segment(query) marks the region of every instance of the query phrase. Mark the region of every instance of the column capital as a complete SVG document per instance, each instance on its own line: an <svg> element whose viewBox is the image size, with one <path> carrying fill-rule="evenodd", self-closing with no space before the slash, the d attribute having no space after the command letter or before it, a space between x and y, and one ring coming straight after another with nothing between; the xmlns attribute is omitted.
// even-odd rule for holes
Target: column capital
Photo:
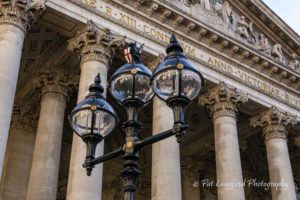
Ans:
<svg viewBox="0 0 300 200"><path fill-rule="evenodd" d="M77 87L79 79L78 76L71 75L67 70L63 70L56 68L47 68L47 69L40 73L39 77L37 77L34 81L35 88L40 91L42 96L42 101L46 97L51 97L56 98L60 101L64 103L66 103L67 100L72 91L72 89Z"/></svg>
<svg viewBox="0 0 300 200"><path fill-rule="evenodd" d="M34 132L36 131L39 113L39 106L36 105L31 103L25 102L20 103L16 102L14 105L13 109L13 113L12 117L11 126L13 128L18 128L26 131L30 131Z"/></svg>
<svg viewBox="0 0 300 200"><path fill-rule="evenodd" d="M269 139L276 138L281 138L286 139L288 134L286 130L286 126L290 124L293 125L297 123L297 118L287 112L280 111L277 107L274 106L269 109L260 113L259 115L255 116L250 119L250 125L254 127L258 127L262 128L263 132L263 136L265 137L265 141L268 141Z"/></svg>
<svg viewBox="0 0 300 200"><path fill-rule="evenodd" d="M97 60L103 63L108 66L111 61L111 58L114 56L116 49L121 48L125 45L125 36L114 34L108 29L98 27L93 21L89 20L88 19L87 24L83 30L77 32L75 37L68 41L68 49L72 51L80 54L81 62L92 60Z"/></svg>
<svg viewBox="0 0 300 200"><path fill-rule="evenodd" d="M237 114L237 108L238 104L247 102L248 98L247 94L241 92L237 90L237 89L227 85L223 82L220 82L218 85L211 89L203 95L200 96L198 102L200 105L204 105L209 107L214 120L219 117L224 116L230 116L236 118Z"/></svg>
<svg viewBox="0 0 300 200"><path fill-rule="evenodd" d="M46 7L46 4L45 6L47 0L0 0L0 23L8 23L13 24L19 27L25 32L29 29L41 14L45 11Z"/></svg>

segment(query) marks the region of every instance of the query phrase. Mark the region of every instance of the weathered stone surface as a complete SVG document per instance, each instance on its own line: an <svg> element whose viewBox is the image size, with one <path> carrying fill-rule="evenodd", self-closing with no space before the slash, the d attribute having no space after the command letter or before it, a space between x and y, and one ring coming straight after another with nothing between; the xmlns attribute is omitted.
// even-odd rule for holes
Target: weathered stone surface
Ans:
<svg viewBox="0 0 300 200"><path fill-rule="evenodd" d="M286 112L281 112L277 107L273 107L250 119L252 126L262 128L265 140L267 153L269 173L270 177L270 182L274 184L271 188L272 192L272 199L281 200L286 200L284 199L292 200L296 199L295 189L293 176L289 154L286 137L288 133L285 127L290 124L294 124L297 122L296 117Z"/></svg>
<svg viewBox="0 0 300 200"><path fill-rule="evenodd" d="M27 200L55 200L57 192L59 167L61 148L62 136L64 121L64 114L68 96L70 93L70 86L77 82L70 76L54 68L48 69L40 75L36 83L38 88L41 89L42 96L40 116L38 126L34 150L33 160L31 169L27 195Z"/></svg>
<svg viewBox="0 0 300 200"><path fill-rule="evenodd" d="M209 106L214 122L214 135L215 143L216 165L218 188L218 198L223 200L230 199L245 199L243 180L239 147L237 128L236 120L237 114L237 105L240 103L245 103L247 100L247 95L237 91L236 89L228 86L223 83L220 83L205 94L199 97L199 104L205 105ZM227 187L228 184L232 184L229 190Z"/></svg>
<svg viewBox="0 0 300 200"><path fill-rule="evenodd" d="M156 200L181 200L181 182L180 159L179 144L177 143L175 135L174 136L152 145L152 180L151 199ZM173 118L173 111L161 100L156 96L153 101L153 125L152 127L153 131L153 135L167 130L172 129L174 121Z"/></svg>

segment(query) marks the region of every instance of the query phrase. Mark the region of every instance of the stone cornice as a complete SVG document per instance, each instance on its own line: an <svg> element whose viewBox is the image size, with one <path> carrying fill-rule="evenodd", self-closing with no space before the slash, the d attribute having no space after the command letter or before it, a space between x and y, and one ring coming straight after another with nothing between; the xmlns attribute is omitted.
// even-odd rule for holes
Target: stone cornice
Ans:
<svg viewBox="0 0 300 200"><path fill-rule="evenodd" d="M211 89L207 92L199 97L199 101L198 101L200 105L204 105L209 107L214 120L219 117L226 116L228 116L236 118L238 110L237 111L237 107L240 103L244 103L247 102L248 98L246 94L240 92L235 88L225 85L226 84L222 82L218 84L218 85Z"/></svg>
<svg viewBox="0 0 300 200"><path fill-rule="evenodd" d="M123 36L111 33L109 29L104 29L99 27L90 20L88 20L86 27L82 30L77 32L76 36L69 41L68 49L74 52L78 52L80 55L81 63L90 60L97 60L104 63L108 66L110 64L111 60L115 53L116 49L123 47L125 44L125 36Z"/></svg>
<svg viewBox="0 0 300 200"><path fill-rule="evenodd" d="M272 57L260 52L251 45L236 40L236 39L202 23L189 14L167 3L157 0L147 1L143 1L137 5L136 1L130 0L125 2L129 5L125 8L130 9L136 8L134 12L146 14L161 21L163 23L180 31L185 35L187 34L191 37L199 40L214 49L220 52L225 53L229 56L234 57L247 64L250 68L254 68L271 78L281 82L290 87L297 89L299 88L300 80L300 74L287 66L283 66L279 61ZM170 11L171 15L167 14L166 10ZM175 21L180 18L184 20ZM192 23L192 29L189 28ZM115 0L117 4L119 1ZM125 4L120 6L126 6ZM173 26L175 22L176 26Z"/></svg>
<svg viewBox="0 0 300 200"><path fill-rule="evenodd" d="M281 138L286 139L287 135L286 126L290 124L293 125L297 123L297 121L296 116L294 116L286 112L280 111L277 107L273 107L255 116L250 119L250 125L254 127L262 128L263 132L263 136L265 137L265 141L267 141L273 138Z"/></svg>
<svg viewBox="0 0 300 200"><path fill-rule="evenodd" d="M30 27L45 10L46 9L46 5L45 5L47 0L0 0L0 23L10 23L15 25L21 28L24 32L30 28Z"/></svg>

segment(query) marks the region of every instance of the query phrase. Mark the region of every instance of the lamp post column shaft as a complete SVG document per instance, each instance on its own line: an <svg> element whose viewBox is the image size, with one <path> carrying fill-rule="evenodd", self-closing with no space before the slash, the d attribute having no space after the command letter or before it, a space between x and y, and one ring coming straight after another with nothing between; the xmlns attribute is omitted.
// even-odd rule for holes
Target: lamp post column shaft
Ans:
<svg viewBox="0 0 300 200"><path fill-rule="evenodd" d="M180 162L180 158L179 145L176 140L176 137L171 137L157 143L153 144L152 151L152 169L151 200L182 200L181 187L181 179ZM153 135L173 128L173 111L161 100L157 96L153 100Z"/></svg>
<svg viewBox="0 0 300 200"><path fill-rule="evenodd" d="M272 199L281 200L296 200L296 195L294 182L293 175L289 155L287 141L287 133L286 126L290 124L295 124L297 121L296 117L289 114L285 112L279 111L276 107L272 107L266 111L261 113L258 115L251 118L250 122L252 126L262 128L265 139L267 155L270 181L273 185L271 188L272 195Z"/></svg>
<svg viewBox="0 0 300 200"><path fill-rule="evenodd" d="M110 61L114 54L115 50L125 44L124 37L114 35L107 29L102 29L89 20L86 27L76 35L73 39L69 40L69 50L79 52L81 61L80 66L81 70L78 95L78 102L82 101L88 93L89 85L94 82L95 77L99 72L101 75L101 85L105 88L107 87L107 73ZM82 165L86 155L86 145L81 139L74 134L72 146L67 195L67 200L80 200L84 199L93 200L101 200L102 196L102 177L103 165L101 164L94 169L92 175L88 177L86 174L86 169L82 167ZM97 145L96 153L96 157L103 154L104 146L104 142ZM105 90L103 96L106 97L106 90ZM86 38L83 41L82 38Z"/></svg>
<svg viewBox="0 0 300 200"><path fill-rule="evenodd" d="M218 199L222 200L231 199L236 199L241 200L245 199L240 155L236 122L237 112L237 105L240 103L244 103L248 100L245 94L239 92L234 88L230 87L221 82L220 84L210 90L199 98L199 103L210 107L213 118L214 126L215 149L216 157L216 164L217 178L219 185L217 188L218 192ZM225 184L234 183L234 185L229 191Z"/></svg>
<svg viewBox="0 0 300 200"><path fill-rule="evenodd" d="M13 106L15 96L15 92L17 83L23 44L26 31L26 29L32 21L28 18L34 19L41 14L45 7L40 6L39 8L28 9L27 5L23 7L12 1L7 1L7 3L2 3L0 10L1 15L0 22L0 30L1 28L0 37L0 83L1 87L0 100L0 165L0 181L1 179L4 159L5 155L8 136L10 125ZM33 3L32 6L36 6Z"/></svg>

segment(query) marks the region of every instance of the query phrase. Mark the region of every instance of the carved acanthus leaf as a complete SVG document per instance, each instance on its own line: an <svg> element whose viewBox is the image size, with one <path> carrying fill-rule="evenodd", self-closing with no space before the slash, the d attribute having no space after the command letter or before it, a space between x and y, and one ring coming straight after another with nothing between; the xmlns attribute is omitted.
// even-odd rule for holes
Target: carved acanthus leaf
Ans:
<svg viewBox="0 0 300 200"><path fill-rule="evenodd" d="M281 111L276 107L274 106L269 109L252 118L251 118L250 122L251 126L256 127L261 127L263 128L269 125L270 125L274 124L288 126L286 125L292 124L292 125L298 122L297 121L296 116L294 116L286 112Z"/></svg>
<svg viewBox="0 0 300 200"><path fill-rule="evenodd" d="M235 88L228 86L223 82L220 82L218 85L211 89L206 93L203 95L199 97L199 104L204 105L210 107L213 118L215 119L220 116L226 115L236 117L237 111L237 107L240 103L244 103L247 102L248 98L246 94L239 91Z"/></svg>
<svg viewBox="0 0 300 200"><path fill-rule="evenodd" d="M56 68L52 67L54 68L48 68L40 73L38 77L37 77L33 80L34 86L36 89L41 91L42 95L49 94L49 93L56 94L63 97L64 101L65 101L72 91L78 87L79 80L79 76L75 76L70 74L68 70L64 70Z"/></svg>
<svg viewBox="0 0 300 200"><path fill-rule="evenodd" d="M46 4L47 0L0 0L0 22L9 23L15 24L25 31L29 29L41 14L45 11L46 7Z"/></svg>
<svg viewBox="0 0 300 200"><path fill-rule="evenodd" d="M35 131L37 127L38 118L39 114L39 106L34 105L34 104L23 101L21 102L23 103L16 102L14 105L12 118L11 125L12 128L17 128L28 131Z"/></svg>
<svg viewBox="0 0 300 200"><path fill-rule="evenodd" d="M80 57L82 62L90 59L94 59L99 60L108 64L111 60L115 53L116 49L121 48L125 46L125 36L118 35L113 33L108 29L98 27L93 21L89 20L88 19L86 27L82 30L77 32L76 36L68 41L69 42L68 49L72 51L80 53Z"/></svg>
<svg viewBox="0 0 300 200"><path fill-rule="evenodd" d="M293 125L297 123L297 119L296 116L294 116L286 112L281 111L276 107L274 106L269 109L263 112L258 115L251 118L250 121L250 125L254 127L258 127L263 129L263 134L265 137L266 141L270 139L275 137L286 138L287 131L286 130L286 126L290 124Z"/></svg>

